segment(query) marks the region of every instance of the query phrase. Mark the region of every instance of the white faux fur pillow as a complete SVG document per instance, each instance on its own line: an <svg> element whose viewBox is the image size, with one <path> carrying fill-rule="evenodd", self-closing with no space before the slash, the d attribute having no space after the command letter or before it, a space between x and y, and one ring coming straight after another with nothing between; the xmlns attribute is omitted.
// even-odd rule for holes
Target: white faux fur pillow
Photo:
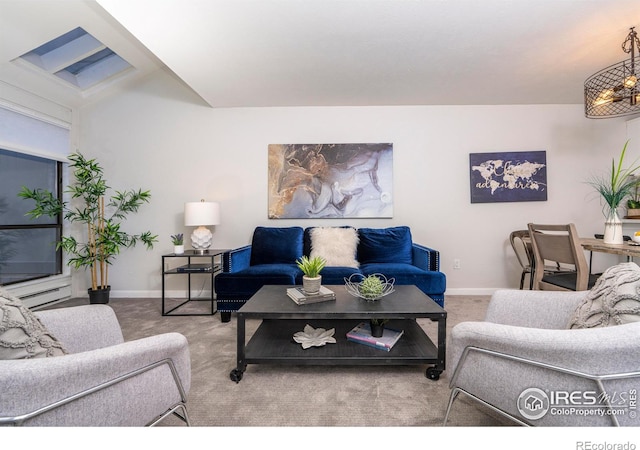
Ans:
<svg viewBox="0 0 640 450"><path fill-rule="evenodd" d="M356 260L357 247L359 240L356 228L324 227L318 227L311 230L311 248L310 257L320 256L326 260L326 267L334 266L358 268L360 263Z"/></svg>

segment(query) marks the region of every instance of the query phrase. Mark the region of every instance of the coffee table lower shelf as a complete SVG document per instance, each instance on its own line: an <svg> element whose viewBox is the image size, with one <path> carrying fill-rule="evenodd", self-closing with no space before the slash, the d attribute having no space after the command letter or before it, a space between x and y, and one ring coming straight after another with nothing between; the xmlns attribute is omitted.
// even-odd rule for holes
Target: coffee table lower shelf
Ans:
<svg viewBox="0 0 640 450"><path fill-rule="evenodd" d="M390 320L385 327L404 330L404 334L389 352L346 340L346 333L364 319L303 319L264 319L247 344L238 342L238 366L230 372L230 379L239 383L248 364L330 365L416 365L433 364L426 370L426 376L436 381L444 368L444 348L439 350L414 319L406 319ZM336 343L305 349L293 340L293 334L303 330L307 323L315 328L335 329Z"/></svg>

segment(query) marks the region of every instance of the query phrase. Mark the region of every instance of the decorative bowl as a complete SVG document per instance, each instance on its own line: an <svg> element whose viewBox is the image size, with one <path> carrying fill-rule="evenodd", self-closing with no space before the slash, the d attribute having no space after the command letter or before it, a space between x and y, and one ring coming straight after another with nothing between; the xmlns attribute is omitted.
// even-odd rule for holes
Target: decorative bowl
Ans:
<svg viewBox="0 0 640 450"><path fill-rule="evenodd" d="M345 288L348 293L356 297L364 299L368 301L375 301L394 292L394 287L395 279L393 278L387 279L383 274L377 273L373 274L381 280L383 287L382 294L374 296L369 294L363 293L360 288L361 284L365 277L361 274L355 273L347 278L344 278L345 282Z"/></svg>

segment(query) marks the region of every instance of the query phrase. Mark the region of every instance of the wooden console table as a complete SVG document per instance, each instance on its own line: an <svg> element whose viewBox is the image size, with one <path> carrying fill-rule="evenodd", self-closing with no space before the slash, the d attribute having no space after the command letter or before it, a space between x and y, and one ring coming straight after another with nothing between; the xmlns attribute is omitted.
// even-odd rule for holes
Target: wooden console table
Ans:
<svg viewBox="0 0 640 450"><path fill-rule="evenodd" d="M593 252L599 252L627 256L627 258L640 257L640 246L625 242L622 244L605 244L602 239L588 238L581 238L580 243L584 249Z"/></svg>

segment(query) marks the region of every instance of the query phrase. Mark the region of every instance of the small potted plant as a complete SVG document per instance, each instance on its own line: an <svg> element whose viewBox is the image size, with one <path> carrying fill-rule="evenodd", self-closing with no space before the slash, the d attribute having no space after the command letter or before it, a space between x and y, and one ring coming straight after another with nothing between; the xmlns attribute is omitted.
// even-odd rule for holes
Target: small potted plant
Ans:
<svg viewBox="0 0 640 450"><path fill-rule="evenodd" d="M632 178L636 181L634 185L633 192L630 199L627 202L627 218L634 219L640 219L640 194L639 190L640 186L640 177L633 175Z"/></svg>
<svg viewBox="0 0 640 450"><path fill-rule="evenodd" d="M170 236L172 242L174 246L174 254L183 254L184 252L183 236L182 232L177 234L173 235Z"/></svg>
<svg viewBox="0 0 640 450"><path fill-rule="evenodd" d="M321 281L320 271L326 266L326 260L318 256L311 258L303 256L295 262L303 273L303 288L306 293L311 295L316 294L320 291Z"/></svg>
<svg viewBox="0 0 640 450"><path fill-rule="evenodd" d="M382 337L384 333L384 328L389 319L377 319L373 318L375 319L370 319L371 336L375 337Z"/></svg>

